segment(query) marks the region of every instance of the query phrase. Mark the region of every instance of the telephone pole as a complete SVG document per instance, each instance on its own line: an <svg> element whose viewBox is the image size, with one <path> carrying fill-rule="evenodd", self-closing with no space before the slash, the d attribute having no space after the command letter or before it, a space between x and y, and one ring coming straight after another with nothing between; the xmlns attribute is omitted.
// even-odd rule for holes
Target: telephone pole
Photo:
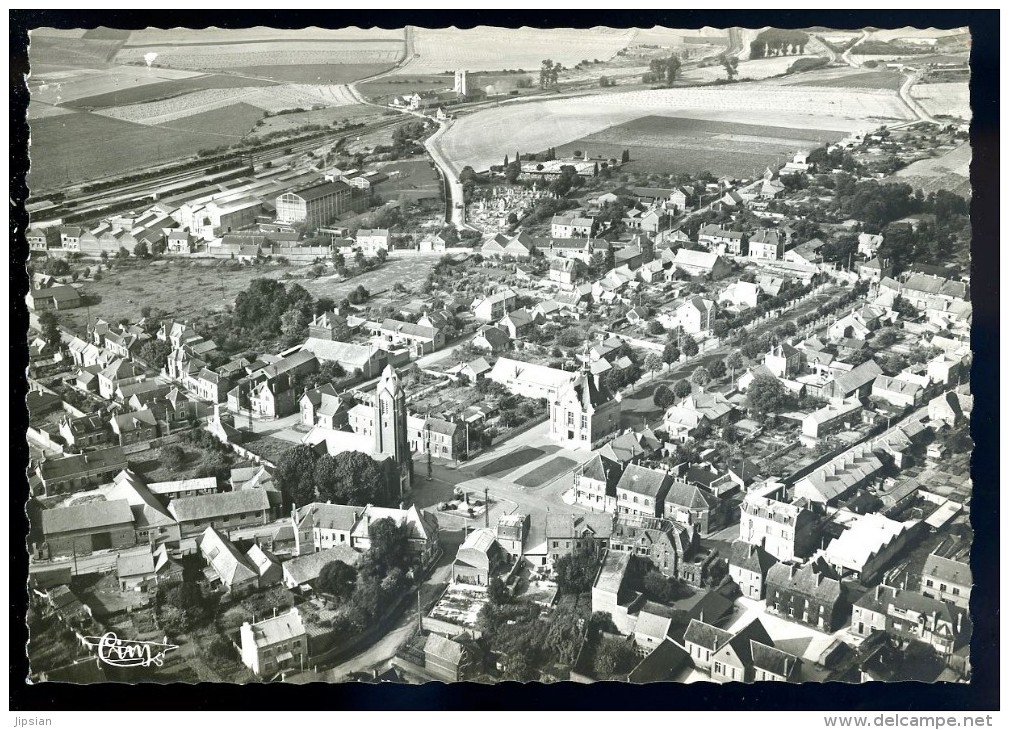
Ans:
<svg viewBox="0 0 1009 730"><path fill-rule="evenodd" d="M487 486L485 486L484 493L485 522L485 527L489 527L489 490Z"/></svg>

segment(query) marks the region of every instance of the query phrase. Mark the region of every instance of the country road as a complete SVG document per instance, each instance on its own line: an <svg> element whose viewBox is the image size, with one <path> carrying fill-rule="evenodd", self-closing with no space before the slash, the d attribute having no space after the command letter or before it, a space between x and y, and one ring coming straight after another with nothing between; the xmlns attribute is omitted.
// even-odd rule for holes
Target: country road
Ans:
<svg viewBox="0 0 1009 730"><path fill-rule="evenodd" d="M904 103L919 120L931 123L938 123L932 116L928 114L918 101L913 98L910 92L911 87L921 79L918 73L911 73L906 79L899 89L899 96Z"/></svg>
<svg viewBox="0 0 1009 730"><path fill-rule="evenodd" d="M849 48L841 56L842 61L853 68L861 68L861 62L855 61L852 57L852 51L859 45L868 39L869 35L867 31L863 31L861 37Z"/></svg>

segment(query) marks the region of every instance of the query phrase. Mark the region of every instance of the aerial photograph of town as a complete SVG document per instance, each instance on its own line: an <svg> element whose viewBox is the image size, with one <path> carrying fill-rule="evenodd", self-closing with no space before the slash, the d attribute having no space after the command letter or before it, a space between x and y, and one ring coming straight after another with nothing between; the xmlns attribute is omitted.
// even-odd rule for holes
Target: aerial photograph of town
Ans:
<svg viewBox="0 0 1009 730"><path fill-rule="evenodd" d="M965 28L424 28L260 28L31 29L28 200L28 555L28 683L93 683L758 682L971 682L971 288L969 31Z"/></svg>

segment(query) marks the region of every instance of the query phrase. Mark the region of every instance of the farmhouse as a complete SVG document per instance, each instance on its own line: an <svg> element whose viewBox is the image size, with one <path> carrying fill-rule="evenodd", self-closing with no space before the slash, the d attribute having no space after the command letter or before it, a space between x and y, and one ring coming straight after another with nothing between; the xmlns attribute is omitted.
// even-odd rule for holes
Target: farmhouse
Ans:
<svg viewBox="0 0 1009 730"><path fill-rule="evenodd" d="M57 285L49 288L30 290L26 298L27 305L33 312L40 312L52 310L65 310L78 308L84 305L79 292L71 286Z"/></svg>
<svg viewBox="0 0 1009 730"><path fill-rule="evenodd" d="M91 502L65 507L49 509L42 512L42 531L48 556L55 557L77 555L88 555L97 550L126 548L137 544L133 523L134 517L127 500L113 500L111 501Z"/></svg>

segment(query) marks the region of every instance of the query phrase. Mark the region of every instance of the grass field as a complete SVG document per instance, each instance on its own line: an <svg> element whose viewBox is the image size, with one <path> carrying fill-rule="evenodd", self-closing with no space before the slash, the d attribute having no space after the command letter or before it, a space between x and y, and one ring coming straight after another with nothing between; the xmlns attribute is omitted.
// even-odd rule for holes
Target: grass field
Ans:
<svg viewBox="0 0 1009 730"><path fill-rule="evenodd" d="M478 476L492 476L504 474L524 465L528 464L547 453L544 449L533 447L524 447L495 459L475 470Z"/></svg>
<svg viewBox="0 0 1009 730"><path fill-rule="evenodd" d="M411 94L415 92L440 91L453 88L453 76L448 74L435 74L413 75L407 74L389 76L359 84L358 89L363 95L373 98L388 96L399 96Z"/></svg>
<svg viewBox="0 0 1009 730"><path fill-rule="evenodd" d="M570 156L576 149L591 156L618 157L623 149L629 149L631 160L623 169L670 174L709 171L716 175L747 177L797 150L813 147L817 142L835 141L844 137L845 132L836 130L796 129L667 117L649 116L609 128L558 147L557 156Z"/></svg>
<svg viewBox="0 0 1009 730"><path fill-rule="evenodd" d="M32 140L30 169L28 175L28 185L34 190L50 190L71 182L79 182L179 159L180 153L193 154L201 149L217 147L230 141L235 132L250 116L244 106L233 106L204 114L202 129L176 129L171 127L145 126L93 114L79 112L35 120L30 123ZM206 120L217 120L217 127L207 124ZM192 125L193 115L184 124Z"/></svg>
<svg viewBox="0 0 1009 730"><path fill-rule="evenodd" d="M575 467L577 462L569 458L561 456L557 456L515 480L516 484L524 487L535 488L541 487L552 481L559 476L569 471Z"/></svg>
<svg viewBox="0 0 1009 730"><path fill-rule="evenodd" d="M903 83L903 78L901 74L895 71L867 71L837 77L829 79L810 79L797 82L796 86L808 86L850 88L883 89L897 91Z"/></svg>
<svg viewBox="0 0 1009 730"><path fill-rule="evenodd" d="M342 122L343 120L364 121L366 117L378 117L382 112L374 107L367 105L357 105L318 109L310 111L263 117L260 124L251 132L254 137L279 131L290 130L308 124L317 124L330 125L335 122Z"/></svg>
<svg viewBox="0 0 1009 730"><path fill-rule="evenodd" d="M121 317L140 318L143 305L163 309L175 318L190 319L203 316L212 311L223 309L225 304L233 303L236 296L255 278L277 278L292 268L277 265L249 267L228 271L213 261L185 260L162 260L148 263L133 262L121 268L114 264L111 272L103 272L102 281L85 281L84 290L101 298L101 302L89 308L92 319L103 318L109 321L118 321ZM61 323L76 329L82 329L87 320L87 309L81 308L60 313Z"/></svg>
<svg viewBox="0 0 1009 730"><path fill-rule="evenodd" d="M906 182L928 193L942 188L966 197L970 196L971 190L969 171L972 155L969 143L963 145L936 158L917 161L897 172L895 177L901 182Z"/></svg>
<svg viewBox="0 0 1009 730"><path fill-rule="evenodd" d="M229 70L234 72L256 77L261 77L280 82L320 84L344 84L384 72L393 67L393 63L356 63L340 64L324 63L323 64L267 65L242 66Z"/></svg>
<svg viewBox="0 0 1009 730"><path fill-rule="evenodd" d="M241 102L229 106L181 118L158 126L160 129L176 131L188 131L205 135L213 134L218 145L236 141L246 136L254 127L256 123L263 115L263 109Z"/></svg>
<svg viewBox="0 0 1009 730"><path fill-rule="evenodd" d="M388 181L378 184L374 189L384 200L395 201L401 198L410 201L432 198L437 198L441 192L442 185L430 161L426 158L417 160L401 160L382 167L380 171L390 176Z"/></svg>
<svg viewBox="0 0 1009 730"><path fill-rule="evenodd" d="M264 86L273 85L270 81L224 74L203 74L184 79L162 81L135 86L127 86L110 92L78 98L72 101L64 102L65 106L81 109L97 109L150 102L177 96L194 91Z"/></svg>

